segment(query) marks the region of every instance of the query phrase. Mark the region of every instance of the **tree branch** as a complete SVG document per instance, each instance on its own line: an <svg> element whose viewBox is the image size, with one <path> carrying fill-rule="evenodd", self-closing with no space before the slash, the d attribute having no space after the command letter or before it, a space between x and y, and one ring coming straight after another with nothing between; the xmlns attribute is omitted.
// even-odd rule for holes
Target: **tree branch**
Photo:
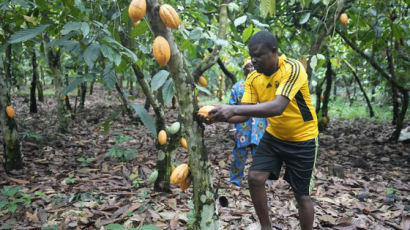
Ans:
<svg viewBox="0 0 410 230"><path fill-rule="evenodd" d="M351 48L355 51L362 57L368 61L380 74L395 86L400 89L402 90L409 91L406 89L402 86L385 71L380 67L373 58L367 55L361 50L351 41L340 31L339 30L335 30Z"/></svg>
<svg viewBox="0 0 410 230"><path fill-rule="evenodd" d="M152 107L156 115L160 120L165 121L165 117L164 112L161 108L161 106L157 99L156 99L152 93L151 89L148 84L142 72L139 68L135 63L132 63L131 65L135 75L145 95Z"/></svg>
<svg viewBox="0 0 410 230"><path fill-rule="evenodd" d="M222 47L222 45L215 45L212 52L209 56L198 65L192 73L193 78L194 76L194 81L197 82L199 78L205 71L211 67L216 63L219 56L219 53ZM224 0L220 7L219 24L219 29L217 37L218 40L225 40L226 36L227 20L228 22L227 4L230 0Z"/></svg>

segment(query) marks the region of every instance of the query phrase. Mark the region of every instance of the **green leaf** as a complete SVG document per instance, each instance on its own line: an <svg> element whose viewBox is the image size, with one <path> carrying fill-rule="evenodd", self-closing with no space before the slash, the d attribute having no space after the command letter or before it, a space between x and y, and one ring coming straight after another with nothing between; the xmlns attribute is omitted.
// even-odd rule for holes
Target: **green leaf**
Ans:
<svg viewBox="0 0 410 230"><path fill-rule="evenodd" d="M317 65L317 59L316 55L312 57L310 62L310 66L314 71Z"/></svg>
<svg viewBox="0 0 410 230"><path fill-rule="evenodd" d="M172 99L174 94L173 83L172 77L171 79L170 77L165 83L162 89L162 95L164 103L164 105L166 105L171 102Z"/></svg>
<svg viewBox="0 0 410 230"><path fill-rule="evenodd" d="M310 12L309 12L305 14L304 14L300 20L299 21L300 24L304 24L309 20L310 16Z"/></svg>
<svg viewBox="0 0 410 230"><path fill-rule="evenodd" d="M112 64L110 64L106 66L104 70L103 80L105 87L109 90L110 90L115 86L116 80L116 76L114 68L113 69Z"/></svg>
<svg viewBox="0 0 410 230"><path fill-rule="evenodd" d="M83 34L84 38L85 37L89 34L90 28L89 24L87 22L83 22L81 25L81 30Z"/></svg>
<svg viewBox="0 0 410 230"><path fill-rule="evenodd" d="M114 62L114 52L112 48L104 44L102 44L100 48L102 53L105 58L109 59L110 62Z"/></svg>
<svg viewBox="0 0 410 230"><path fill-rule="evenodd" d="M261 0L260 4L260 8L261 16L265 19L268 14L268 12L271 16L274 15L276 12L276 0Z"/></svg>
<svg viewBox="0 0 410 230"><path fill-rule="evenodd" d="M158 171L156 170L152 172L148 179L148 183L151 184L155 183L156 179L157 181L158 175Z"/></svg>
<svg viewBox="0 0 410 230"><path fill-rule="evenodd" d="M212 96L212 93L206 88L196 84L196 88L201 91L205 93L210 96Z"/></svg>
<svg viewBox="0 0 410 230"><path fill-rule="evenodd" d="M68 34L69 33L74 30L80 30L82 27L82 23L80 22L70 22L66 23L61 31L61 34L64 35Z"/></svg>
<svg viewBox="0 0 410 230"><path fill-rule="evenodd" d="M82 83L87 81L87 79L82 77L81 78L77 78L74 80L67 86L63 89L62 93L62 97L66 96L67 94L75 89Z"/></svg>
<svg viewBox="0 0 410 230"><path fill-rule="evenodd" d="M25 30L19 31L11 35L10 39L8 42L12 44L14 43L23 42L31 39L35 37L44 31L49 25L50 24L46 24L44 25L40 25L36 27L30 28Z"/></svg>
<svg viewBox="0 0 410 230"><path fill-rule="evenodd" d="M145 109L145 108L137 104L131 103L130 104L134 109L139 116L144 125L150 130L155 137L157 136L156 128L155 125L154 121L152 117Z"/></svg>
<svg viewBox="0 0 410 230"><path fill-rule="evenodd" d="M93 43L89 46L88 46L83 55L85 61L90 68L91 68L94 66L94 62L96 61L99 56L100 52L100 47L99 43Z"/></svg>
<svg viewBox="0 0 410 230"><path fill-rule="evenodd" d="M104 226L104 229L109 230L125 230L127 229L123 226L119 224L111 224Z"/></svg>
<svg viewBox="0 0 410 230"><path fill-rule="evenodd" d="M243 16L242 16L234 20L234 23L235 27L236 27L246 22L247 16L245 15Z"/></svg>
<svg viewBox="0 0 410 230"><path fill-rule="evenodd" d="M253 30L253 24L252 24L244 30L242 34L242 40L244 43L251 37Z"/></svg>
<svg viewBox="0 0 410 230"><path fill-rule="evenodd" d="M155 74L151 81L151 90L153 91L159 89L165 82L166 81L169 74L169 72L165 70L162 70Z"/></svg>
<svg viewBox="0 0 410 230"><path fill-rule="evenodd" d="M131 34L132 37L136 37L140 35L145 33L148 29L148 25L145 20L141 20L143 21L140 21L136 27L132 30L130 34Z"/></svg>
<svg viewBox="0 0 410 230"><path fill-rule="evenodd" d="M192 40L196 41L200 39L202 34L203 29L198 27L192 31L191 32L189 36L191 40Z"/></svg>
<svg viewBox="0 0 410 230"><path fill-rule="evenodd" d="M148 225L143 225L141 229L142 230L161 230L161 228L160 228L155 225L150 224Z"/></svg>

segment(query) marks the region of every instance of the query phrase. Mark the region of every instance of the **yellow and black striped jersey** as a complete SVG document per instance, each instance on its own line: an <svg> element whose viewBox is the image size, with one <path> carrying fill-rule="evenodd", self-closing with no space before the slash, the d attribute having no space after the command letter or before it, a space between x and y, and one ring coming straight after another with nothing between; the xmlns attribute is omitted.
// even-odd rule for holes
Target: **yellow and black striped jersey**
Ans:
<svg viewBox="0 0 410 230"><path fill-rule="evenodd" d="M273 74L269 76L259 73L255 70L249 74L245 83L245 91L241 102L256 104L274 100L276 95L281 95L287 97L290 101L282 115L268 118L269 123L266 130L275 137L282 140L299 142L315 138L318 134L317 117L311 101L308 83L308 78L305 70L302 64L296 60L288 58L284 55L280 56L278 65L279 69Z"/></svg>

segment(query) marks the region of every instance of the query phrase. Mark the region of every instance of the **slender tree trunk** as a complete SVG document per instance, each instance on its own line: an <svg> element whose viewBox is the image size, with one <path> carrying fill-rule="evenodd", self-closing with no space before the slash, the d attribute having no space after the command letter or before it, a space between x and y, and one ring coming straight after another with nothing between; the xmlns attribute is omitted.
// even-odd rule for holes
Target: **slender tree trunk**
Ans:
<svg viewBox="0 0 410 230"><path fill-rule="evenodd" d="M9 93L10 89L10 78L5 77L3 74L3 71L0 67L0 122L1 132L3 136L3 145L4 149L3 154L4 167L7 172L14 169L21 169L23 165L22 160L20 149L20 143L18 138L17 125L15 119L8 117L5 111L7 106L11 106ZM5 76L9 76L12 74L10 72ZM6 66L11 64L9 62L5 65ZM11 59L6 58L6 62Z"/></svg>
<svg viewBox="0 0 410 230"><path fill-rule="evenodd" d="M371 103L362 85L358 76L357 75L356 71L354 69L349 63L345 62L347 66L348 66L354 77L354 78L358 84L361 91L362 92L365 99L368 107L369 109L370 117L374 117L374 111L372 107Z"/></svg>
<svg viewBox="0 0 410 230"><path fill-rule="evenodd" d="M318 115L321 107L322 99L321 100L322 92L322 87L324 83L325 83L327 79L326 78L321 81L323 82L318 83L316 86L316 96L317 94L316 101L316 112Z"/></svg>
<svg viewBox="0 0 410 230"><path fill-rule="evenodd" d="M371 102L375 102L376 90L375 92L376 86L376 84L374 83L372 84L371 95L372 93L371 98Z"/></svg>
<svg viewBox="0 0 410 230"><path fill-rule="evenodd" d="M346 78L343 74L342 77L344 82L347 98L348 96L350 106L352 105L353 101L351 97L351 94L349 88L348 88L350 84L349 85Z"/></svg>
<svg viewBox="0 0 410 230"><path fill-rule="evenodd" d="M67 94L64 101L65 103L65 105L68 111L73 111L71 106L70 99L70 98ZM68 74L65 74L64 76L65 82L65 86L68 86L69 85L69 81ZM75 113L76 112L72 113L71 118L74 119L75 117Z"/></svg>
<svg viewBox="0 0 410 230"><path fill-rule="evenodd" d="M93 90L95 81L95 79L93 79L90 84L90 91L89 95L92 95L93 94Z"/></svg>
<svg viewBox="0 0 410 230"><path fill-rule="evenodd" d="M328 105L330 97L331 90L332 84L332 77L333 73L331 63L329 59L327 59L327 68L325 76L326 78L326 86L325 90L324 95L322 110L322 117L326 117L328 121ZM326 122L320 122L319 126L319 130L322 131L326 129L328 123Z"/></svg>
<svg viewBox="0 0 410 230"><path fill-rule="evenodd" d="M57 131L64 133L68 131L68 119L66 115L66 108L64 104L64 100L62 100L63 80L63 75L61 71L60 60L60 51L53 51L53 47L49 47L49 39L46 35L44 38L45 44L48 60L49 65L53 78L55 90L55 94L54 96L57 103L57 120L58 118L57 127Z"/></svg>
<svg viewBox="0 0 410 230"><path fill-rule="evenodd" d="M393 113L392 125L396 125L399 115L399 109L398 92L397 88L393 85L391 85L392 89L392 102L393 106L392 115Z"/></svg>
<svg viewBox="0 0 410 230"><path fill-rule="evenodd" d="M82 109L84 108L86 95L87 85L87 83L85 82L81 84L80 89L81 89L80 92L81 92L79 108ZM85 76L88 75L88 66L86 66L85 69Z"/></svg>
<svg viewBox="0 0 410 230"><path fill-rule="evenodd" d="M32 56L32 66L33 72L31 85L30 90L30 113L37 113L37 108L36 97L35 93L37 88L36 84L38 81L38 75L37 66L36 53L33 47Z"/></svg>
<svg viewBox="0 0 410 230"><path fill-rule="evenodd" d="M177 45L170 29L166 28L159 16L159 12L160 2L156 0L147 0L147 17L155 36L161 35L168 41L171 49L171 58L167 66L173 79L179 106L179 112L182 123L181 135L187 139L189 158L189 166L193 182L194 223L192 229L218 229L218 218L216 212L215 199L215 195L212 182L212 173L206 150L204 143L204 128L201 122L197 119L196 112L198 108L195 95L195 84L204 71L216 63L221 47L217 46L206 60L202 61L194 71L190 73L184 58ZM218 39L225 39L226 34L227 16L227 1L222 1L220 7Z"/></svg>
<svg viewBox="0 0 410 230"><path fill-rule="evenodd" d="M40 64L39 70L40 68L40 77L38 79L37 83L38 99L40 102L44 102L44 94L43 87L44 89L43 85L45 85L44 77L44 73L43 68Z"/></svg>
<svg viewBox="0 0 410 230"><path fill-rule="evenodd" d="M44 98L43 85L40 79L38 78L37 77L37 82L36 87L37 85L37 89L38 95L37 93L38 99L40 102L44 102Z"/></svg>
<svg viewBox="0 0 410 230"><path fill-rule="evenodd" d="M402 98L402 102L401 111L398 115L396 121L396 126L395 130L392 135L390 139L391 142L397 143L402 129L404 124L404 121L408 107L409 103L409 91L403 90L405 89L400 89L400 91Z"/></svg>

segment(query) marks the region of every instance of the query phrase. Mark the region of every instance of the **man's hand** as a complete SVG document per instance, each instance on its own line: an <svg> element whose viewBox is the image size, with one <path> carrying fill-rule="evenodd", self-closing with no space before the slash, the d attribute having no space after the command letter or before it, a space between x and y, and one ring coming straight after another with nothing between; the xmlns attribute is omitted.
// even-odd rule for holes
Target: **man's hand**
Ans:
<svg viewBox="0 0 410 230"><path fill-rule="evenodd" d="M230 105L217 105L216 107L209 112L211 122L227 122L234 114L234 106Z"/></svg>
<svg viewBox="0 0 410 230"><path fill-rule="evenodd" d="M203 123L208 124L208 125L213 123L209 118L201 114L197 114L198 119Z"/></svg>

